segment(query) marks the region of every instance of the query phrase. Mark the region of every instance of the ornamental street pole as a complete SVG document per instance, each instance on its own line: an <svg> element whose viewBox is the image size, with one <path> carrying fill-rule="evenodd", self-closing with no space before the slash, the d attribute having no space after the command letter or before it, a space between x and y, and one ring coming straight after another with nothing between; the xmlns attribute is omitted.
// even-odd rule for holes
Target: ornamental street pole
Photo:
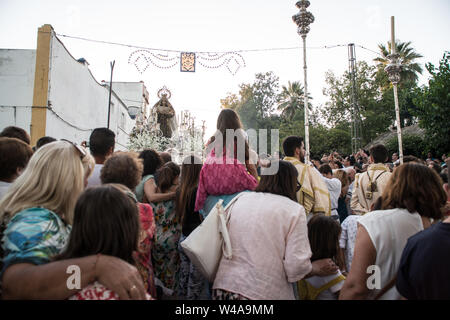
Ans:
<svg viewBox="0 0 450 320"><path fill-rule="evenodd" d="M297 8L301 11L292 17L293 21L297 24L298 28L297 30L298 34L302 37L303 41L303 65L304 73L304 95L305 133L305 147L306 151L305 156L305 163L308 164L310 157L309 132L308 102L307 79L306 49L306 37L310 29L309 25L314 22L314 16L309 12L305 10L311 3L307 0L301 0L296 3Z"/></svg>
<svg viewBox="0 0 450 320"><path fill-rule="evenodd" d="M386 66L385 71L388 73L389 79L393 85L395 106L396 119L397 123L397 131L399 152L399 156L400 164L403 164L403 157L402 136L400 115L399 108L398 97L397 86L401 79L400 71L403 69L399 60L400 56L396 51L395 37L394 24L394 16L391 16L391 54L387 57L390 63Z"/></svg>

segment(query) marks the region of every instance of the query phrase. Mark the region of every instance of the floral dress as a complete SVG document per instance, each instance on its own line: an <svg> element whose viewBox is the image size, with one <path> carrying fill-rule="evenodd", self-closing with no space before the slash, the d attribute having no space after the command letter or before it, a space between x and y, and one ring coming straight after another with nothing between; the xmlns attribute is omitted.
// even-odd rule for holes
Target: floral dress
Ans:
<svg viewBox="0 0 450 320"><path fill-rule="evenodd" d="M177 288L178 280L178 273L180 265L180 257L177 249L178 243L181 233L181 225L174 209L174 204L172 200L160 202L155 204L151 204L154 212L156 225L156 241L152 253L152 257L155 275L164 285L167 289L174 290Z"/></svg>
<svg viewBox="0 0 450 320"><path fill-rule="evenodd" d="M99 282L95 281L95 282L90 284L69 298L69 300L119 300L119 296L113 291L107 288ZM146 296L146 300L156 300L152 296L147 293Z"/></svg>
<svg viewBox="0 0 450 320"><path fill-rule="evenodd" d="M154 271L151 256L152 249L154 245L156 227L152 207L148 204L138 203L140 219L140 227L138 251L136 258L136 265L138 270L143 278L145 287L147 291L152 297L156 297L156 290L154 278Z"/></svg>

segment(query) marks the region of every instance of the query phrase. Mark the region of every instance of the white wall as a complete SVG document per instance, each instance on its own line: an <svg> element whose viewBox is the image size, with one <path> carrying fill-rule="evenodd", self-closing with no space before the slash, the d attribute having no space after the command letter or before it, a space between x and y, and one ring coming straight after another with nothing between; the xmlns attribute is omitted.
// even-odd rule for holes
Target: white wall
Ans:
<svg viewBox="0 0 450 320"><path fill-rule="evenodd" d="M90 133L95 127L107 127L109 88L98 83L89 70L87 66L75 60L59 40L54 35L52 38L49 83L49 99L52 110L47 110L47 122L46 135L52 136L56 138L63 138L78 142L89 139ZM134 121L129 117L127 109L123 102L113 93L111 99L112 103L110 119L110 129L116 133L116 150L125 150L128 140L128 136L134 125Z"/></svg>
<svg viewBox="0 0 450 320"><path fill-rule="evenodd" d="M59 139L63 138L79 143L84 140L88 140L93 129L107 126L109 87L99 84L89 70L87 66L75 60L70 54L59 39L53 35L51 42L51 52L49 76L49 88L48 99L51 110L47 110L46 135ZM11 125L21 127L30 133L31 119L31 108L33 101L33 93L36 56L36 50L0 49L0 130ZM130 117L126 106L119 96L113 93L111 99L112 103L110 119L110 129L116 133L116 150L125 150L128 142L128 136L136 123Z"/></svg>
<svg viewBox="0 0 450 320"><path fill-rule="evenodd" d="M140 107L144 105L143 90L144 83L140 82L113 82L112 89L119 95L123 102L128 106L138 106Z"/></svg>
<svg viewBox="0 0 450 320"><path fill-rule="evenodd" d="M29 132L31 123L31 109L33 97L34 75L35 68L36 50L6 49L0 49L0 131L7 126L15 126L20 127Z"/></svg>

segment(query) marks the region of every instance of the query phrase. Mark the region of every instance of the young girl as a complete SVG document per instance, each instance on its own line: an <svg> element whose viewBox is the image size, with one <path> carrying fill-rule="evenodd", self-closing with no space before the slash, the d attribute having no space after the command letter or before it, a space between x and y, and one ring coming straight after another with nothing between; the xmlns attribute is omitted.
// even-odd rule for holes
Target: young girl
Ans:
<svg viewBox="0 0 450 320"><path fill-rule="evenodd" d="M135 266L134 253L138 248L139 222L138 209L134 201L123 192L111 185L103 185L96 187L88 188L80 197L76 203L71 234L67 247L55 260L79 258L91 255L97 255L96 265L102 255L115 256ZM118 294L97 281L94 281L68 299L75 300L115 300L119 298ZM129 291L136 290L132 286ZM152 299L148 294L146 299Z"/></svg>
<svg viewBox="0 0 450 320"><path fill-rule="evenodd" d="M162 282L163 286L171 291L176 289L177 285L180 260L179 253L177 249L178 243L181 233L181 225L174 209L174 200L166 200L155 203L151 203L155 217L156 229L156 240L152 254L155 277ZM157 172L158 177L157 186L157 193L161 194L174 193L178 185L180 170L179 166L173 162L166 162Z"/></svg>
<svg viewBox="0 0 450 320"><path fill-rule="evenodd" d="M227 130L232 130L237 135L242 134L242 140L245 140L241 122L237 113L230 109L223 109L219 115L217 122L217 131L215 136L210 139L208 148L213 147L208 156L201 170L195 206L195 210L199 211L203 209L208 195L229 195L246 190L254 190L258 183L258 177L255 164L251 163L249 147L246 141L244 141L244 150L239 150L240 146L236 137L231 141L226 140ZM217 138L222 137L222 142Z"/></svg>
<svg viewBox="0 0 450 320"><path fill-rule="evenodd" d="M156 203L168 200L173 200L175 197L175 192L158 193L157 188L157 176L156 172L164 163L162 159L158 153L154 150L150 149L146 149L140 153L139 158L143 160L143 166L142 179L136 187L135 192L137 199L140 203Z"/></svg>
<svg viewBox="0 0 450 320"><path fill-rule="evenodd" d="M308 223L308 236L312 253L311 262L321 259L330 258L338 265L342 265L338 262L339 258L339 238L341 230L340 223L330 217L322 215L315 215ZM298 281L298 288L299 298L302 300L337 300L341 289L344 283L345 278L339 270L336 274L325 276L314 276Z"/></svg>
<svg viewBox="0 0 450 320"><path fill-rule="evenodd" d="M180 275L177 296L182 299L195 300L206 298L207 283L205 279L184 253L180 243L202 222L201 217L199 212L194 210L196 196L199 177L202 166L201 160L197 157L193 156L189 156L184 159L182 166L180 183L176 197L175 208L177 216L182 226L182 234L179 241L178 249L180 253L181 262L179 276Z"/></svg>
<svg viewBox="0 0 450 320"><path fill-rule="evenodd" d="M153 297L157 296L152 262L151 257L151 253L154 241L156 228L152 208L150 204L137 202L136 196L133 192L141 179L142 171L142 164L138 159L136 154L131 152L117 152L110 157L105 163L101 171L100 177L102 184L110 184L118 188L132 198L137 204L139 209L140 223L140 232L138 250L136 257L136 266L140 273L144 281L145 287L148 293Z"/></svg>

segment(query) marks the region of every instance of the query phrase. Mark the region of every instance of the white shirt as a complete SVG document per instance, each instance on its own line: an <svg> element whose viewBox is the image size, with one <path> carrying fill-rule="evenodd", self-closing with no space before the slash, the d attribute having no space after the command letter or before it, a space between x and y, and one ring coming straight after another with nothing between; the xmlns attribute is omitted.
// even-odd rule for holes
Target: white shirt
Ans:
<svg viewBox="0 0 450 320"><path fill-rule="evenodd" d="M11 185L12 184L4 181L0 181L0 199L3 198L3 197L6 193Z"/></svg>
<svg viewBox="0 0 450 320"><path fill-rule="evenodd" d="M101 182L100 175L102 167L103 169L103 164L95 164L95 166L93 172L89 178L88 179L88 183L87 187L91 187L103 184Z"/></svg>
<svg viewBox="0 0 450 320"><path fill-rule="evenodd" d="M347 272L350 272L351 265L354 253L354 249L356 240L357 228L357 223L361 217L360 215L350 215L341 223L341 233L339 241L340 248L344 249L346 269Z"/></svg>
<svg viewBox="0 0 450 320"><path fill-rule="evenodd" d="M408 238L424 229L421 217L418 213L411 213L406 209L401 209L397 208L388 210L379 210L370 212L361 217L358 222L366 229L377 252L375 264L380 268L381 285L380 290L384 287L396 276L403 250L406 245ZM394 286L383 295L380 299L395 300L400 300L401 296ZM372 294L375 296L379 291L375 289Z"/></svg>
<svg viewBox="0 0 450 320"><path fill-rule="evenodd" d="M355 182L354 180L349 186L346 197L349 201L347 203L347 210L349 215L352 214L353 214L353 212L351 208L351 202L353 190Z"/></svg>
<svg viewBox="0 0 450 320"><path fill-rule="evenodd" d="M338 207L338 201L340 196L341 190L341 182L339 179L335 178L329 179L325 177L322 174L322 177L327 186L328 190L330 194L331 206L331 216L335 216L338 215L337 209Z"/></svg>
<svg viewBox="0 0 450 320"><path fill-rule="evenodd" d="M311 285L316 288L319 288L335 279L337 277L343 274L338 269L338 273L332 275L324 276L313 276L306 279L305 280ZM342 288L345 281L340 281L340 282L336 284L330 288L321 292L317 297L316 300L337 300L338 298L337 292L339 292Z"/></svg>

